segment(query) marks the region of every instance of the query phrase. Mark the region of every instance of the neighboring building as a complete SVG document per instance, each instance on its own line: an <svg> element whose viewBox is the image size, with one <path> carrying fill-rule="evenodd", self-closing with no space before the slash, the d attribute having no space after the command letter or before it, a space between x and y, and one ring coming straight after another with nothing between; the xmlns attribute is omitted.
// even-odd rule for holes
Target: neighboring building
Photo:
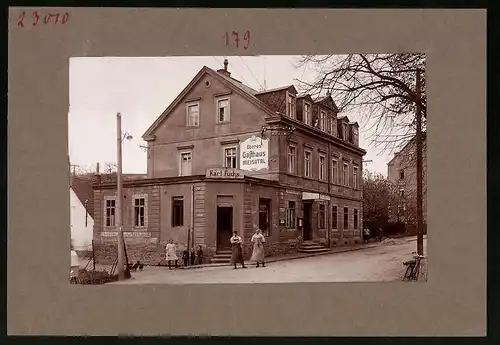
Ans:
<svg viewBox="0 0 500 345"><path fill-rule="evenodd" d="M92 186L93 182L92 178L80 176L72 176L70 184L70 212L71 242L74 249L78 252L90 251L92 248L92 243L94 222L93 218L94 206L94 195Z"/></svg>
<svg viewBox="0 0 500 345"><path fill-rule="evenodd" d="M398 195L395 205L391 205L390 216L393 221L399 220L411 225L416 225L416 189L417 185L416 172L416 141L414 136L399 152L396 152L393 158L388 164L388 180L393 183L396 187ZM427 220L426 212L427 208L427 163L426 158L427 149L426 132L422 132L423 180L423 212L424 224Z"/></svg>
<svg viewBox="0 0 500 345"><path fill-rule="evenodd" d="M224 60L224 69L215 71L205 66L142 136L147 143L147 178L124 181L123 226L129 256L155 265L163 255L165 241L172 239L182 246L203 245L207 257L213 257L218 252L227 251L232 231L237 230L244 239L246 258L250 253L250 238L253 233L253 224L257 224L267 238L268 256L294 250L298 237L331 245L345 244L359 241L362 216L362 158L366 151L358 147L359 135L358 124L343 116L338 116L338 109L330 95L314 100L308 95L298 95L293 85L261 92L254 90L231 77ZM110 260L114 259L113 249L116 245L104 245L116 241L115 213L116 201L116 183L103 182L94 186L95 204L94 238L102 243L101 256Z"/></svg>

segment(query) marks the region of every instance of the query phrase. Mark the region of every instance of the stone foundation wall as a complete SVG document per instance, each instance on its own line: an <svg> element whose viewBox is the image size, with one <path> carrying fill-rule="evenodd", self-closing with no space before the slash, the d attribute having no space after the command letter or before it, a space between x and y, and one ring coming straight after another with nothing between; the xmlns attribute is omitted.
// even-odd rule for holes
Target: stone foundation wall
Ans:
<svg viewBox="0 0 500 345"><path fill-rule="evenodd" d="M282 243L270 243L265 245L265 257L270 257L289 254L297 252L297 244L290 242L284 242ZM244 248L244 259L248 261L251 257L253 249L253 244L245 244L243 250Z"/></svg>

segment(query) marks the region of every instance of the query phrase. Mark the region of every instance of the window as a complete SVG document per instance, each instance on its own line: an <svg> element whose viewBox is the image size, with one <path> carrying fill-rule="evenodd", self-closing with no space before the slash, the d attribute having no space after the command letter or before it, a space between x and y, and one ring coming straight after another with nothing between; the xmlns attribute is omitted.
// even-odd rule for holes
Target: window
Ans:
<svg viewBox="0 0 500 345"><path fill-rule="evenodd" d="M295 202L296 201L288 201L288 206L286 214L286 227L289 228L295 228L296 211Z"/></svg>
<svg viewBox="0 0 500 345"><path fill-rule="evenodd" d="M353 188L356 189L358 188L358 168L357 166L353 166Z"/></svg>
<svg viewBox="0 0 500 345"><path fill-rule="evenodd" d="M337 131L337 124L336 126L337 121L335 117L333 117L331 118L330 127L330 133L334 136L338 136Z"/></svg>
<svg viewBox="0 0 500 345"><path fill-rule="evenodd" d="M262 231L263 236L270 236L270 205L271 201L268 199L260 199L259 202L259 227Z"/></svg>
<svg viewBox="0 0 500 345"><path fill-rule="evenodd" d="M404 193L404 189L400 189L400 197L403 199L405 195Z"/></svg>
<svg viewBox="0 0 500 345"><path fill-rule="evenodd" d="M199 125L199 103L188 103L187 106L187 126L190 127L198 127Z"/></svg>
<svg viewBox="0 0 500 345"><path fill-rule="evenodd" d="M187 176L191 175L192 171L192 152L181 152L180 155L180 176Z"/></svg>
<svg viewBox="0 0 500 345"><path fill-rule="evenodd" d="M287 94L288 102L288 111L287 115L292 118L294 118L296 117L295 98L293 95L289 94Z"/></svg>
<svg viewBox="0 0 500 345"><path fill-rule="evenodd" d="M288 172L293 174L294 172L295 174L296 162L296 148L293 146L289 146L288 149Z"/></svg>
<svg viewBox="0 0 500 345"><path fill-rule="evenodd" d="M237 168L237 148L235 147L227 147L225 148L224 149L224 167L229 168Z"/></svg>
<svg viewBox="0 0 500 345"><path fill-rule="evenodd" d="M325 180L325 156L320 155L319 158L319 179L321 180Z"/></svg>
<svg viewBox="0 0 500 345"><path fill-rule="evenodd" d="M222 99L218 99L217 102L217 109L218 123L223 123L228 122L231 120L230 119L229 98L226 98Z"/></svg>
<svg viewBox="0 0 500 345"><path fill-rule="evenodd" d="M145 227L145 198L143 197L137 197L139 198L134 198L134 226L137 227Z"/></svg>
<svg viewBox="0 0 500 345"><path fill-rule="evenodd" d="M343 123L343 140L347 141L349 140L348 131L348 125L345 123Z"/></svg>
<svg viewBox="0 0 500 345"><path fill-rule="evenodd" d="M399 179L403 180L404 178L404 169L400 169L402 170L399 170Z"/></svg>
<svg viewBox="0 0 500 345"><path fill-rule="evenodd" d="M308 150L304 151L304 176L307 177L311 177L311 157L312 155L311 151L306 151Z"/></svg>
<svg viewBox="0 0 500 345"><path fill-rule="evenodd" d="M311 125L311 107L309 103L304 102L304 103L303 122L306 124Z"/></svg>
<svg viewBox="0 0 500 345"><path fill-rule="evenodd" d="M320 204L319 207L319 223L318 225L319 229L325 229L326 227L326 208L324 204Z"/></svg>
<svg viewBox="0 0 500 345"><path fill-rule="evenodd" d="M335 206L332 206L332 229L337 229L338 215L338 213L337 206L333 205Z"/></svg>
<svg viewBox="0 0 500 345"><path fill-rule="evenodd" d="M352 140L353 144L357 146L359 145L358 128L354 126L352 128Z"/></svg>
<svg viewBox="0 0 500 345"><path fill-rule="evenodd" d="M115 225L115 219L116 203L115 199L107 199L106 202L106 227L114 227Z"/></svg>
<svg viewBox="0 0 500 345"><path fill-rule="evenodd" d="M344 162L343 165L343 181L342 181L344 186L348 186L349 185L348 176L348 163Z"/></svg>
<svg viewBox="0 0 500 345"><path fill-rule="evenodd" d="M348 215L348 208L346 207L344 207L343 216L343 229L347 229L349 228Z"/></svg>
<svg viewBox="0 0 500 345"><path fill-rule="evenodd" d="M327 114L325 111L321 110L320 112L319 121L319 129L320 129L324 131L326 130L326 125L325 127L326 122L326 118Z"/></svg>
<svg viewBox="0 0 500 345"><path fill-rule="evenodd" d="M353 227L354 229L358 229L358 209L354 209L353 212Z"/></svg>
<svg viewBox="0 0 500 345"><path fill-rule="evenodd" d="M337 183L337 161L336 159L332 159L331 178L331 182L333 183Z"/></svg>
<svg viewBox="0 0 500 345"><path fill-rule="evenodd" d="M172 227L179 227L183 226L184 214L184 205L183 198L181 197L173 197L172 200Z"/></svg>

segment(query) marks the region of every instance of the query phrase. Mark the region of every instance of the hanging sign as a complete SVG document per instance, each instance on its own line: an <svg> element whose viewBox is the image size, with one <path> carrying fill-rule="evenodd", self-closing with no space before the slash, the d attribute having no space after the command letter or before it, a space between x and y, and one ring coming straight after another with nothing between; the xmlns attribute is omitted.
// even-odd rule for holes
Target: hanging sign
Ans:
<svg viewBox="0 0 500 345"><path fill-rule="evenodd" d="M250 171L255 171L264 169L268 169L268 139L264 139L256 136L252 136L240 144L240 169Z"/></svg>

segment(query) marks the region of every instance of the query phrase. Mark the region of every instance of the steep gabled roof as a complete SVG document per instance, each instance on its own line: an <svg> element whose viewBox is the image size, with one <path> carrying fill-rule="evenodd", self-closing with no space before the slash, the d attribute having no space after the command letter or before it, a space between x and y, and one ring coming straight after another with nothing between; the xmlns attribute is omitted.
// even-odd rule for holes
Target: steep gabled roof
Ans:
<svg viewBox="0 0 500 345"><path fill-rule="evenodd" d="M75 193L81 203L84 207L86 206L87 211L92 218L94 217L94 194L92 185L93 185L94 180L88 177L84 176L72 176L71 181L71 188ZM87 200L87 205L85 204Z"/></svg>
<svg viewBox="0 0 500 345"><path fill-rule="evenodd" d="M202 77L207 74L216 79L227 86L233 91L239 94L270 115L275 116L274 112L263 102L256 97L257 91L245 85L233 78L224 75L213 70L206 66L203 66L201 70L196 75L166 109L153 123L145 132L142 137L145 140L156 130L171 112L191 90Z"/></svg>
<svg viewBox="0 0 500 345"><path fill-rule="evenodd" d="M325 96L317 98L314 102L320 104L321 104L333 110L338 112L339 110L336 104L330 94L325 95Z"/></svg>
<svg viewBox="0 0 500 345"><path fill-rule="evenodd" d="M394 161L398 156L401 153L405 151L412 145L415 143L416 143L416 135L414 135L411 139L407 140L409 141L404 145L402 149L395 153L392 159L386 164L391 165L392 165ZM422 141L423 143L426 139L426 131L422 131Z"/></svg>
<svg viewBox="0 0 500 345"><path fill-rule="evenodd" d="M262 91L258 92L257 95L269 93L279 91L287 90L291 88L295 91L295 94L297 94L297 91L294 85L289 85L280 87L277 88L269 89Z"/></svg>
<svg viewBox="0 0 500 345"><path fill-rule="evenodd" d="M338 116L337 119L338 120L349 123L350 122L347 116L348 115L340 115L342 116Z"/></svg>

